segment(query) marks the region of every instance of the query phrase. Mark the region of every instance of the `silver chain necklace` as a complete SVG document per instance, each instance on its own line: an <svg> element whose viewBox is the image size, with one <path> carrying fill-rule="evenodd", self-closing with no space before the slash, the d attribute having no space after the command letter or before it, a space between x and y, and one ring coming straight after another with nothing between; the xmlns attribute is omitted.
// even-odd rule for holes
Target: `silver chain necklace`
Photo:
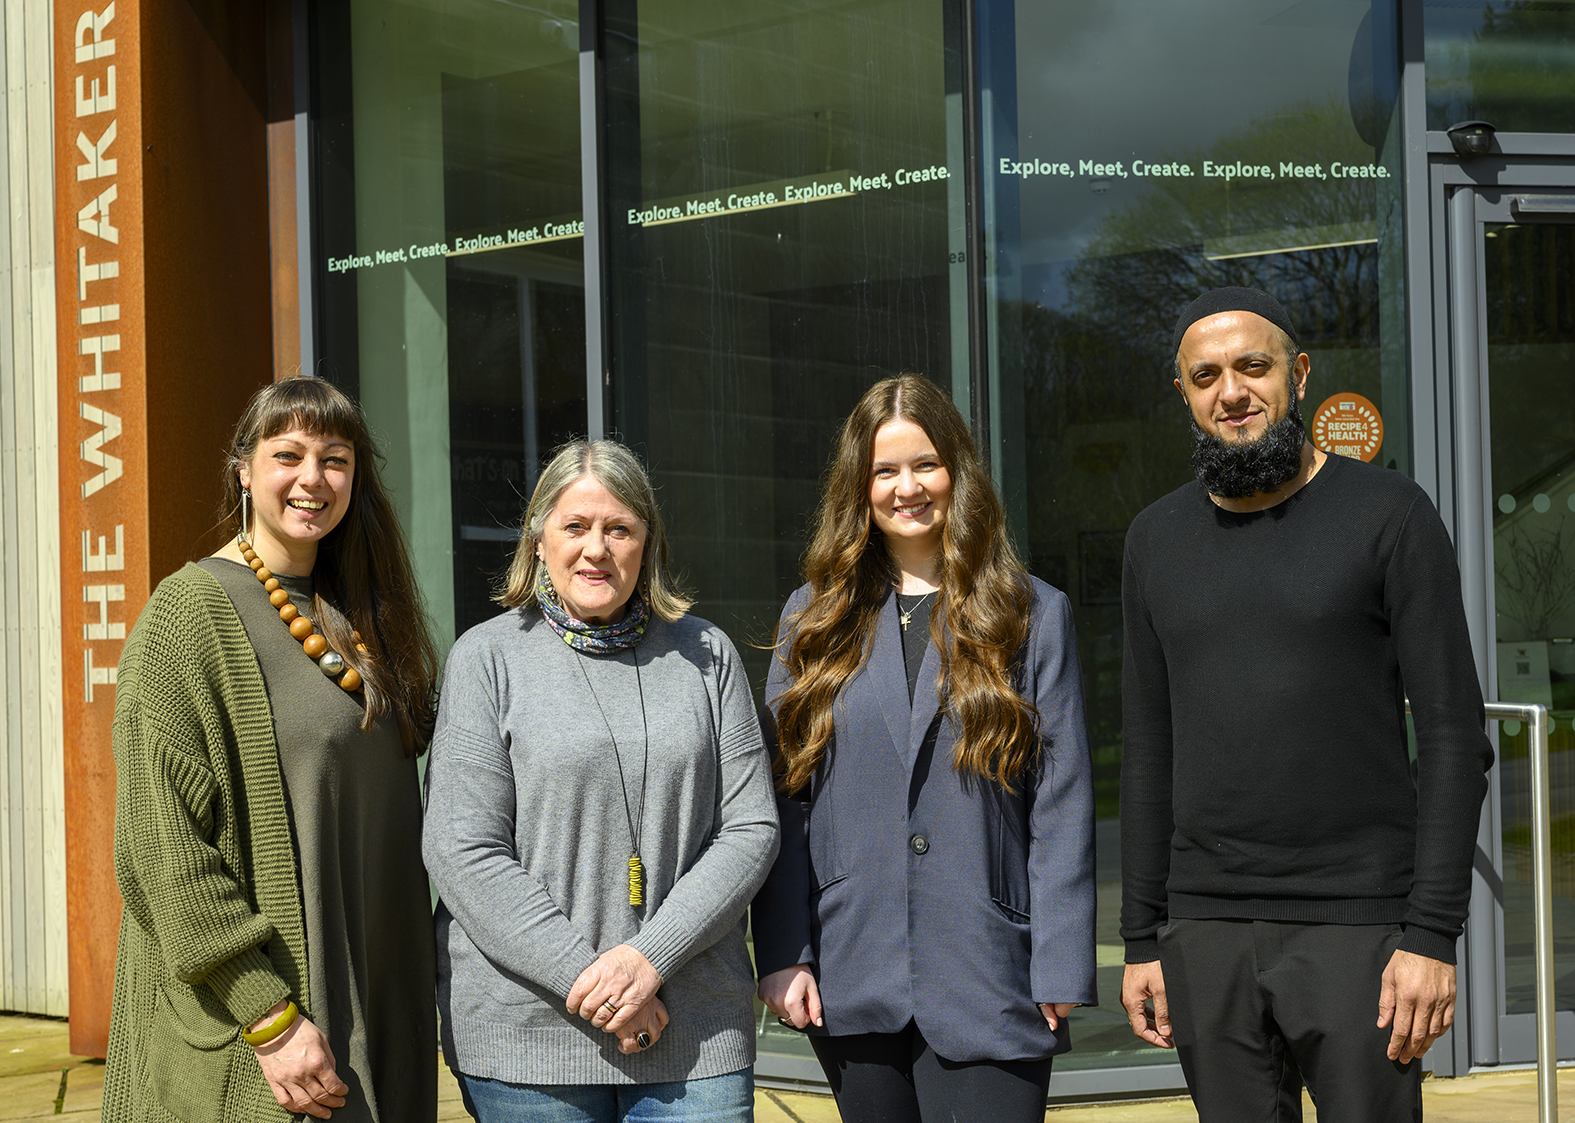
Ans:
<svg viewBox="0 0 1575 1123"><path fill-rule="evenodd" d="M933 590L922 595L919 600L907 609L903 611L900 600L898 601L899 621L902 629L905 633L911 621L912 613L918 610L923 604L925 599L934 594L938 590ZM899 590L897 594L899 598L904 595Z"/></svg>

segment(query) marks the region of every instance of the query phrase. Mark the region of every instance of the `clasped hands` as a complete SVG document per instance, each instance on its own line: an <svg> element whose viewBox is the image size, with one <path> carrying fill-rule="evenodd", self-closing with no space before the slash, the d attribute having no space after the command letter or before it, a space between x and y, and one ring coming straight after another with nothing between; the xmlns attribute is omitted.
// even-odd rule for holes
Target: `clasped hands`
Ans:
<svg viewBox="0 0 1575 1123"><path fill-rule="evenodd" d="M656 1043L669 1020L665 1006L657 994L663 979L643 954L628 944L621 944L603 953L576 979L567 996L566 1008L599 1029L618 1036L620 1051L626 1055L640 1052ZM642 1032L648 1035L648 1044L642 1046L637 1038Z"/></svg>
<svg viewBox="0 0 1575 1123"><path fill-rule="evenodd" d="M1396 950L1382 974L1376 1026L1393 1030L1385 1053L1389 1059L1404 1064L1425 1054L1433 1044L1453 1023L1456 998L1456 974L1454 965L1403 950ZM1159 961L1126 964L1122 988L1122 1002L1135 1035L1160 1048L1174 1048L1168 1001Z"/></svg>
<svg viewBox="0 0 1575 1123"><path fill-rule="evenodd" d="M768 974L761 978L758 989L759 998L766 1007L782 1021L801 1031L811 1023L817 1026L824 1026L823 1009L817 981L806 962ZM1075 1003L1039 1003L1039 1008L1051 1030L1058 1030L1062 1019L1066 1019Z"/></svg>

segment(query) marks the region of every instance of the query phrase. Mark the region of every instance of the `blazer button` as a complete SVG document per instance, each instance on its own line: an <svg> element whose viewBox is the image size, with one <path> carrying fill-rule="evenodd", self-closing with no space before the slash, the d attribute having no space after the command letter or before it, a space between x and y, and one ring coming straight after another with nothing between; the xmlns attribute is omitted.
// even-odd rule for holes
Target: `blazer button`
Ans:
<svg viewBox="0 0 1575 1123"><path fill-rule="evenodd" d="M923 855L929 850L929 841L922 835L916 834L910 838L910 849L917 855Z"/></svg>

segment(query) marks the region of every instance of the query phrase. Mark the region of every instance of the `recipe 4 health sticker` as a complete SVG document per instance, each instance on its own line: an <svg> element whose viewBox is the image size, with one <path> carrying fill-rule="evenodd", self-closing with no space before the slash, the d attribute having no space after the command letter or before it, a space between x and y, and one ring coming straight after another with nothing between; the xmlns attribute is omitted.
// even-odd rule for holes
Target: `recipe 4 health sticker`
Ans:
<svg viewBox="0 0 1575 1123"><path fill-rule="evenodd" d="M1315 411L1312 421L1312 439L1314 444L1325 452L1372 462L1382 445L1384 432L1383 421L1376 406L1362 395L1346 392L1330 396Z"/></svg>

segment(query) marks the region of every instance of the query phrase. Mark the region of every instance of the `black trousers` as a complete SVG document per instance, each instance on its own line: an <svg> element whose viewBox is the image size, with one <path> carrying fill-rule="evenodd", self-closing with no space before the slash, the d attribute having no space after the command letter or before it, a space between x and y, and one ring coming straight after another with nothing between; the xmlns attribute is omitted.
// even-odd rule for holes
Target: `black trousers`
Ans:
<svg viewBox="0 0 1575 1123"><path fill-rule="evenodd" d="M1042 1123L1053 1060L952 1062L935 1054L913 1022L900 1033L809 1037L832 1088L843 1123L1006 1123Z"/></svg>
<svg viewBox="0 0 1575 1123"><path fill-rule="evenodd" d="M1302 1080L1315 1102L1320 1123L1421 1123L1421 1061L1401 1065L1386 1058L1391 1029L1376 1027L1382 975L1401 937L1400 924L1361 926L1260 921L1174 919L1159 935L1161 962L1176 1049L1201 1123L1300 1123Z"/></svg>

